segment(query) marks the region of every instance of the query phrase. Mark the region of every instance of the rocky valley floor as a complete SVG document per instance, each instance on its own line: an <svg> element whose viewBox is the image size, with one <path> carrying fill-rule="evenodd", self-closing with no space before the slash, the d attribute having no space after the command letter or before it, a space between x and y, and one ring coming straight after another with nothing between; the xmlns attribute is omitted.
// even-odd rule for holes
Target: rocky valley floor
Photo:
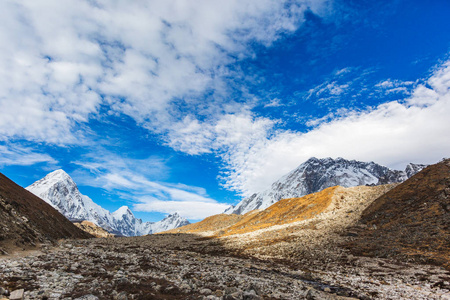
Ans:
<svg viewBox="0 0 450 300"><path fill-rule="evenodd" d="M219 239L213 239L187 234L167 234L141 237L62 241L58 247L44 247L39 251L20 257L0 257L0 292L8 298L12 290L24 289L24 299L344 299L348 298L371 299L450 299L450 272L440 267L402 263L381 259L352 256L345 251L328 250L326 259L322 257L276 261L272 259L263 260L240 256L238 252L232 251Z"/></svg>

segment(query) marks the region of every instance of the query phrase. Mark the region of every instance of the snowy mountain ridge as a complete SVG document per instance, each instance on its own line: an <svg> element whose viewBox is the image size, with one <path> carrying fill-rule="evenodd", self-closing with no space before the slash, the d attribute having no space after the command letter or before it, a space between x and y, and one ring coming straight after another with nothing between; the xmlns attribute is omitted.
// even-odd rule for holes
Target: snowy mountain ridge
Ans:
<svg viewBox="0 0 450 300"><path fill-rule="evenodd" d="M137 236L155 233L175 228L189 224L187 220L176 213L168 216L162 220L157 222L144 222L140 219L136 218L127 206L122 206L116 211L112 213L93 202L89 197L80 193L76 184L70 176L64 171L60 169L50 173L26 188L28 190L48 203L71 221L80 221L85 220L90 221L110 232L126 236Z"/></svg>
<svg viewBox="0 0 450 300"><path fill-rule="evenodd" d="M422 170L427 165L411 164L407 165L405 171L392 170L386 167L373 162L364 162L353 160L350 161L342 158L333 159L327 158L320 159L312 157L295 169L272 184L270 188L264 191L254 194L249 197L244 199L235 206L231 206L223 213L244 214L255 209L264 209L282 199L298 197L317 192L329 187L339 185L345 187L349 187L363 185L375 185L402 182Z"/></svg>

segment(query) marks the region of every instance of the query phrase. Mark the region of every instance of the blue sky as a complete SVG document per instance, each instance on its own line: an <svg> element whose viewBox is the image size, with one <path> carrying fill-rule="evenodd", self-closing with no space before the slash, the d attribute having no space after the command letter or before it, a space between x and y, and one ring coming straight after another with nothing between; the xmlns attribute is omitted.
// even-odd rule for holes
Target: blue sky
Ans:
<svg viewBox="0 0 450 300"><path fill-rule="evenodd" d="M61 167L74 178L82 192L107 209L113 211L128 204L136 215L147 221L156 221L174 210L194 221L224 210L226 206L266 187L310 157L338 157L377 162L400 170L407 162L433 163L448 155L450 148L450 56L449 1L330 1L322 0L278 1L272 0L240 1L66 1L1 1L0 11L0 171L24 187Z"/></svg>

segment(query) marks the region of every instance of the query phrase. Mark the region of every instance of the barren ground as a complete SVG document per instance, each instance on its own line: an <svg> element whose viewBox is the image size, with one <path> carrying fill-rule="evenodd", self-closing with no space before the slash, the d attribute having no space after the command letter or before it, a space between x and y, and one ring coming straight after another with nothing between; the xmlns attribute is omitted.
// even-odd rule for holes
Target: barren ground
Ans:
<svg viewBox="0 0 450 300"><path fill-rule="evenodd" d="M185 234L173 234L128 238L63 241L59 247L42 249L43 253L35 252L28 256L0 259L0 285L7 290L25 289L25 299L76 299L85 295L84 299L160 299L337 299L343 297L366 299L376 298L387 299L405 298L414 299L446 299L449 294L450 273L438 267L397 263L383 259L355 257L343 251L339 252L328 251L329 258L306 259L278 261L272 259L264 260L253 258L229 249L220 240Z"/></svg>

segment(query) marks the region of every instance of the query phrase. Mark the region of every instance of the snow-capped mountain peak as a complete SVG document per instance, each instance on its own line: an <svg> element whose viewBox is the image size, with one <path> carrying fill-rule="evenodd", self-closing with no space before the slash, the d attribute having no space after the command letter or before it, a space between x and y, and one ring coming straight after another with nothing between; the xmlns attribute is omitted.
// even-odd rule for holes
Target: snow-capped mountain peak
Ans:
<svg viewBox="0 0 450 300"><path fill-rule="evenodd" d="M44 192L54 185L63 182L68 186L72 186L76 185L75 183L72 179L64 170L60 169L58 169L48 174L43 178L39 180L32 184L29 188L34 188L32 189L38 193L43 192Z"/></svg>
<svg viewBox="0 0 450 300"><path fill-rule="evenodd" d="M427 165L409 164L404 171L392 170L386 167L373 162L364 162L353 160L349 160L339 157L335 159L329 157L320 159L312 157L295 169L282 177L271 185L269 189L252 195L244 199L235 206L230 207L223 213L243 214L255 209L263 209L282 199L288 198L299 197L319 191L332 186L339 185L345 187L349 187L361 185L374 185L391 183L403 181L412 176L424 168Z"/></svg>
<svg viewBox="0 0 450 300"><path fill-rule="evenodd" d="M40 180L37 181L28 187L25 188L51 205L70 220L88 220L93 222L100 226L105 225L108 212L93 202L89 197L85 196L80 193L76 184L70 176L64 170L57 170L50 173ZM104 228L108 230L110 228Z"/></svg>
<svg viewBox="0 0 450 300"><path fill-rule="evenodd" d="M169 215L159 222L158 221L159 225L155 223L154 228L156 230L158 230L154 232L160 232L172 229L173 228L177 228L183 226L190 224L189 223L186 219L182 217L176 212L174 213Z"/></svg>
<svg viewBox="0 0 450 300"><path fill-rule="evenodd" d="M171 215L158 222L143 222L135 217L128 206L123 206L112 213L93 202L89 197L80 193L76 184L70 176L64 171L60 169L48 174L28 187L26 189L41 198L52 206L71 221L81 221L85 220L90 221L112 233L129 236L145 235L175 228L189 224L188 221L177 214Z"/></svg>
<svg viewBox="0 0 450 300"><path fill-rule="evenodd" d="M113 217L117 219L120 218L122 218L124 216L128 216L133 215L133 214L129 208L128 206L123 206L121 207L112 213Z"/></svg>
<svg viewBox="0 0 450 300"><path fill-rule="evenodd" d="M409 178L416 174L426 167L428 166L423 164L418 164L410 163L406 166L405 171L407 178Z"/></svg>

